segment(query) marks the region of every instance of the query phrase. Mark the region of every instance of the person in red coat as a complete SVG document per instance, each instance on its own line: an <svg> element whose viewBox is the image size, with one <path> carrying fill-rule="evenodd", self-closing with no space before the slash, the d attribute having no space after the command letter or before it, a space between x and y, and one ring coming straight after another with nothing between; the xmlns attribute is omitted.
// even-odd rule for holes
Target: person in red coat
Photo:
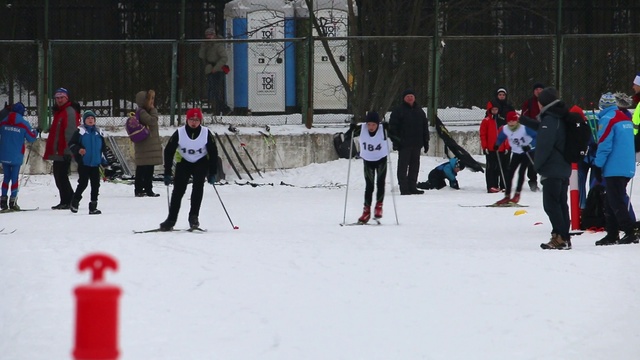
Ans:
<svg viewBox="0 0 640 360"><path fill-rule="evenodd" d="M480 139L483 154L486 156L486 165L485 174L487 190L488 193L496 193L505 189L505 183L503 177L509 165L509 154L510 146L508 141L503 142L497 151L494 150L498 134L502 127L498 128L496 118L499 110L497 106L493 106L489 111L487 115L482 121L480 127Z"/></svg>
<svg viewBox="0 0 640 360"><path fill-rule="evenodd" d="M524 102L521 107L521 116L525 116L534 119L536 119L540 112L540 108L538 102L538 96L545 86L541 83L535 83L533 86L533 96ZM538 191L539 189L537 182L537 174L534 167L532 163L530 163L527 169L528 184L532 192Z"/></svg>

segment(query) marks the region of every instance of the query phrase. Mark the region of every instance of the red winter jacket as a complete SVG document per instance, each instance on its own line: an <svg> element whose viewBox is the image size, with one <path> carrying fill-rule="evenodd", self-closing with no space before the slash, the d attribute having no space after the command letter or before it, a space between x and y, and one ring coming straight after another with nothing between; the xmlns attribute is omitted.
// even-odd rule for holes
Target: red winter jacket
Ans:
<svg viewBox="0 0 640 360"><path fill-rule="evenodd" d="M497 140L498 134L502 129L502 127L498 128L496 121L492 116L486 116L482 121L480 125L480 138L482 150L494 151L494 146ZM504 152L511 149L508 140L503 142L500 146L498 150L500 152Z"/></svg>
<svg viewBox="0 0 640 360"><path fill-rule="evenodd" d="M71 157L71 153L68 147L68 143L73 135L80 122L80 115L78 110L73 106L73 102L69 101L59 108L54 108L54 115L45 147L45 152L43 156L44 160L62 161L66 157Z"/></svg>

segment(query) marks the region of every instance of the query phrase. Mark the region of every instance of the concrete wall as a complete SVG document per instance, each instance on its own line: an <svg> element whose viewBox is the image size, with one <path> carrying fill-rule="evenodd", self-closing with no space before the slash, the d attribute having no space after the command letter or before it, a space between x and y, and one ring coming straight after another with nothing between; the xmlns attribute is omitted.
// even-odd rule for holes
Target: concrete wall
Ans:
<svg viewBox="0 0 640 360"><path fill-rule="evenodd" d="M243 134L241 138L254 161L261 171L268 171L280 168L295 168L304 166L314 163L322 163L338 159L333 143L333 132L331 133L313 133L278 135L274 135L277 145L268 145L262 135ZM31 147L32 154L29 156L29 145L25 154L25 162L28 158L28 164L23 168L24 174L51 174L52 161L43 161L42 156L44 152L45 139L38 139ZM474 128L467 131L449 131L453 138L464 148L472 154L480 154L478 131ZM133 143L125 136L116 136L115 138L121 151L128 160L129 167L135 172ZM438 137L436 133L432 131L429 155L434 156L444 156L443 143ZM229 136L248 169L254 173L253 166L234 135ZM240 166L225 136L221 135L222 141L242 176L244 172ZM219 154L223 161L223 167L226 174L234 174L225 157L218 143ZM162 166L156 166L156 173L162 173ZM165 144L169 137L163 137L163 141ZM337 128L335 132L343 131ZM76 166L72 165L73 172Z"/></svg>

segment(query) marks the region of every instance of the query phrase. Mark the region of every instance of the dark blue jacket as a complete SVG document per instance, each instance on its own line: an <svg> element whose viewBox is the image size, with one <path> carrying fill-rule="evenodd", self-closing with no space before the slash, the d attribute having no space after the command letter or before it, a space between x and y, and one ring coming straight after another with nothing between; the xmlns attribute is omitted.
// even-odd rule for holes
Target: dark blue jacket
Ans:
<svg viewBox="0 0 640 360"><path fill-rule="evenodd" d="M556 100L541 109L540 116L541 122L538 130L536 152L534 159L534 166L539 175L545 178L569 178L571 171L571 165L565 160L563 152L565 146L566 134L565 124L563 118L567 115L568 111L563 101Z"/></svg>
<svg viewBox="0 0 640 360"><path fill-rule="evenodd" d="M98 127L82 125L77 128L72 137L69 144L69 148L78 164L91 167L99 167L102 163L102 155L106 150L106 146L102 132ZM80 149L86 149L84 156L79 154Z"/></svg>

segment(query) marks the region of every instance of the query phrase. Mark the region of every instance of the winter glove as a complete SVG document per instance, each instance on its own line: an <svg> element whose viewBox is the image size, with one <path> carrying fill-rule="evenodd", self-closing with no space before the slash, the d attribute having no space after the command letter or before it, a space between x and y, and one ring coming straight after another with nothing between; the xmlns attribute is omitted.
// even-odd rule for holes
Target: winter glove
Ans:
<svg viewBox="0 0 640 360"><path fill-rule="evenodd" d="M484 155L488 155L489 150L488 149L484 149L482 150Z"/></svg>
<svg viewBox="0 0 640 360"><path fill-rule="evenodd" d="M164 183L167 187L168 186L170 185L172 180L172 176L168 174L165 174L164 177Z"/></svg>
<svg viewBox="0 0 640 360"><path fill-rule="evenodd" d="M429 149L429 145L425 145L424 148L424 153L427 154Z"/></svg>
<svg viewBox="0 0 640 360"><path fill-rule="evenodd" d="M394 142L392 145L392 149L395 151L399 151L400 149L400 148L399 144L398 144Z"/></svg>
<svg viewBox="0 0 640 360"><path fill-rule="evenodd" d="M597 181L601 183L602 181L602 170L600 167L594 166L592 168L592 172L594 177Z"/></svg>
<svg viewBox="0 0 640 360"><path fill-rule="evenodd" d="M527 152L531 151L531 146L527 145L523 145L525 146L522 146L522 150L525 152Z"/></svg>
<svg viewBox="0 0 640 360"><path fill-rule="evenodd" d="M459 185L457 181L454 181L450 183L450 187L455 188L453 189L459 190L459 188L460 190Z"/></svg>
<svg viewBox="0 0 640 360"><path fill-rule="evenodd" d="M493 148L495 150L493 151L498 151L498 150L500 146L497 144L495 144Z"/></svg>
<svg viewBox="0 0 640 360"><path fill-rule="evenodd" d="M212 185L216 182L216 176L214 175L209 175L208 178L208 183Z"/></svg>

